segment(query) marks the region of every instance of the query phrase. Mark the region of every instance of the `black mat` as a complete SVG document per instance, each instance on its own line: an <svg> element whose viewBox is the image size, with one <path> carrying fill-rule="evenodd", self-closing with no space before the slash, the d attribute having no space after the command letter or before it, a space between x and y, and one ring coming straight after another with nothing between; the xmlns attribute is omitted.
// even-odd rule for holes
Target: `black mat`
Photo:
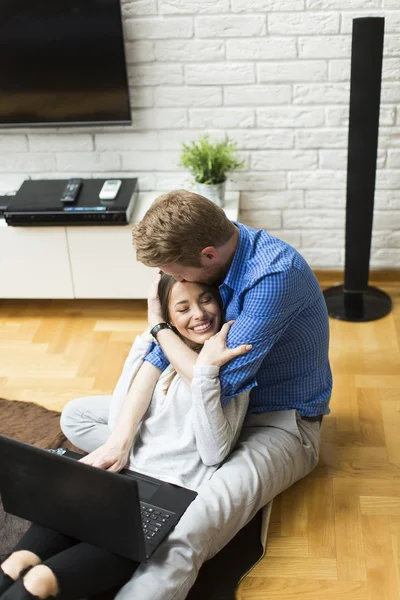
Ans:
<svg viewBox="0 0 400 600"><path fill-rule="evenodd" d="M193 600L235 600L235 591L240 580L263 555L263 548L260 540L262 517L261 509L250 522L214 557L205 563L200 570L199 575L187 598Z"/></svg>

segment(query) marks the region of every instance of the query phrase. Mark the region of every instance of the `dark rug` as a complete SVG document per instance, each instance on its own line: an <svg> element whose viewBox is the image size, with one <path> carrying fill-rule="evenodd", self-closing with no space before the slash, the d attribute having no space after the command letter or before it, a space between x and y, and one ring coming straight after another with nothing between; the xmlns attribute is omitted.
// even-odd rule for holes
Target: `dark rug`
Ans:
<svg viewBox="0 0 400 600"><path fill-rule="evenodd" d="M232 541L213 558L203 565L196 581L188 596L188 600L235 600L235 591L241 579L262 556L264 551L261 541L262 511L259 511L249 524L239 532ZM68 441L63 434L59 426L60 413L48 410L33 403L5 400L0 398L0 434L43 448L52 448L63 447L78 452L82 452ZM25 520L5 513L0 498L0 562L10 552L16 543L29 527L30 523ZM96 600L111 600L116 593L97 596Z"/></svg>

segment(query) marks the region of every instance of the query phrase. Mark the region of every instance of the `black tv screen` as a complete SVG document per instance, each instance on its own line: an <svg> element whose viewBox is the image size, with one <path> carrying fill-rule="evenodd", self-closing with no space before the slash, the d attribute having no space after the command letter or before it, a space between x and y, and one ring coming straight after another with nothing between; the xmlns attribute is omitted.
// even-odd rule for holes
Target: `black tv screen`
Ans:
<svg viewBox="0 0 400 600"><path fill-rule="evenodd" d="M131 120L120 4L118 0L0 0L0 126L34 126L100 124L129 124Z"/></svg>

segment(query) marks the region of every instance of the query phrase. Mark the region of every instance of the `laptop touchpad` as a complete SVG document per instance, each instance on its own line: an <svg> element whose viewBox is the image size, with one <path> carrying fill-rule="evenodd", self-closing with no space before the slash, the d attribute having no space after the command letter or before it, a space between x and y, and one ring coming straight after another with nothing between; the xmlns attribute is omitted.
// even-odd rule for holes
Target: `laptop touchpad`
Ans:
<svg viewBox="0 0 400 600"><path fill-rule="evenodd" d="M139 496L140 500L145 501L149 501L159 488L159 484L149 482L139 478L135 478L138 484Z"/></svg>

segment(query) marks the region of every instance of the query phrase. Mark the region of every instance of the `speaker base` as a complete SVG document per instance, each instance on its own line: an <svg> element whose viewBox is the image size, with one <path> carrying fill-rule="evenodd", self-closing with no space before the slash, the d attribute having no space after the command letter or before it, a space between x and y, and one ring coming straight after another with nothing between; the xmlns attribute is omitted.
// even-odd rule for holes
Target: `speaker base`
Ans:
<svg viewBox="0 0 400 600"><path fill-rule="evenodd" d="M362 292L346 292L343 285L327 288L323 293L327 306L329 316L338 319L353 322L363 322L377 320L387 315L392 310L392 302L389 296L382 291L374 287L368 286L366 290Z"/></svg>

